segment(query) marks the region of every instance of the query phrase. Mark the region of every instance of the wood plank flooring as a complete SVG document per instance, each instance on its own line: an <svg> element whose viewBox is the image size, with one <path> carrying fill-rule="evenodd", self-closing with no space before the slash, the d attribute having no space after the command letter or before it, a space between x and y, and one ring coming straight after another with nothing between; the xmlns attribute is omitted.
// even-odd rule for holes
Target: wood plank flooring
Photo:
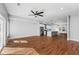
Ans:
<svg viewBox="0 0 79 59"><path fill-rule="evenodd" d="M27 50L27 48L31 48L34 49L33 52L35 49L36 53L37 56L37 54L42 55L78 55L79 53L79 42L68 40L64 39L66 38L60 37L53 37L39 36L34 36L32 37L28 37L16 39L8 40L8 42L5 48L7 47L10 48L23 48L25 49L21 51L20 55L21 54L21 52L24 56L24 54L28 54L26 53L23 54L22 52L24 52L28 51ZM8 53L12 55L13 54L15 54L13 55L17 54L17 52L14 53ZM10 52L7 48L6 50L9 52ZM7 53L5 51L5 53L1 53L3 54ZM2 52L5 50L3 48L3 51ZM15 50L16 52L16 49Z"/></svg>
<svg viewBox="0 0 79 59"><path fill-rule="evenodd" d="M18 48L14 47L16 48L5 47L1 53L2 56L3 54L5 55L9 54L7 55L40 55L32 48Z"/></svg>

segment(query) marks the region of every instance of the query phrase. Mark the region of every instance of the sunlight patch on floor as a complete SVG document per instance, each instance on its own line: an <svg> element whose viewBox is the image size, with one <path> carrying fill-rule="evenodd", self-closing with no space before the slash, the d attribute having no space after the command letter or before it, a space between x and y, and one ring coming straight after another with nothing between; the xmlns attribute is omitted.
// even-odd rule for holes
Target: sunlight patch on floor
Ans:
<svg viewBox="0 0 79 59"><path fill-rule="evenodd" d="M13 48L9 47L4 47L2 53L1 51L1 55L40 55L34 50L36 49L30 48L19 48L11 47Z"/></svg>
<svg viewBox="0 0 79 59"><path fill-rule="evenodd" d="M12 42L17 43L28 43L28 41L24 40L15 40Z"/></svg>

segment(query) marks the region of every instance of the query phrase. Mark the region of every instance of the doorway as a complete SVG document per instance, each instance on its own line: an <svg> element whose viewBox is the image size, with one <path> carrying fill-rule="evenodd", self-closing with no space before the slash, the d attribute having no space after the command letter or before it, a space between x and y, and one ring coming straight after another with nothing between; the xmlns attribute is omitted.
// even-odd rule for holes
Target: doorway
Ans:
<svg viewBox="0 0 79 59"><path fill-rule="evenodd" d="M40 36L44 36L44 27L40 27Z"/></svg>

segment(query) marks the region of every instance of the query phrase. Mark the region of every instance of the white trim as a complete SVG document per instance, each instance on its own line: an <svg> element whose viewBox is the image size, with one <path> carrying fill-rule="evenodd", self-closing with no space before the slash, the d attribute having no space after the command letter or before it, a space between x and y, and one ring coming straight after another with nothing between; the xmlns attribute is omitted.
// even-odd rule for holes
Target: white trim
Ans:
<svg viewBox="0 0 79 59"><path fill-rule="evenodd" d="M10 39L15 39L27 37L31 37L32 35L28 36L19 36L7 38ZM41 36L39 35L33 35L36 36Z"/></svg>
<svg viewBox="0 0 79 59"><path fill-rule="evenodd" d="M70 16L67 16L67 40L70 40Z"/></svg>
<svg viewBox="0 0 79 59"><path fill-rule="evenodd" d="M4 45L0 48L3 48L6 44L6 21L5 17L4 17L0 14L1 21L3 25L2 26L3 29L2 30L3 34L2 32L3 38L2 36L3 42L2 44Z"/></svg>
<svg viewBox="0 0 79 59"><path fill-rule="evenodd" d="M0 41L1 41L0 44L0 48L1 50L4 45L3 42L4 44L4 22L3 24L4 21L1 15L0 14L0 19L1 29L0 36L1 34Z"/></svg>
<svg viewBox="0 0 79 59"><path fill-rule="evenodd" d="M72 40L71 38L70 40L79 42L79 40L73 40L75 39Z"/></svg>

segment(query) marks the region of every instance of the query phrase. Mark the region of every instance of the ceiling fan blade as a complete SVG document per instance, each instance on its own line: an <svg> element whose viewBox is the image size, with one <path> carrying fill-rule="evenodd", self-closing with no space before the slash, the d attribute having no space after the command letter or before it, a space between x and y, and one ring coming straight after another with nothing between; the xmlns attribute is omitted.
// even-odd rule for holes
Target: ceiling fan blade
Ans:
<svg viewBox="0 0 79 59"><path fill-rule="evenodd" d="M42 17L44 16L42 15L38 15Z"/></svg>
<svg viewBox="0 0 79 59"><path fill-rule="evenodd" d="M36 14L38 14L38 15L43 13L45 12L40 12Z"/></svg>
<svg viewBox="0 0 79 59"><path fill-rule="evenodd" d="M35 15L34 11L31 10L31 12Z"/></svg>

